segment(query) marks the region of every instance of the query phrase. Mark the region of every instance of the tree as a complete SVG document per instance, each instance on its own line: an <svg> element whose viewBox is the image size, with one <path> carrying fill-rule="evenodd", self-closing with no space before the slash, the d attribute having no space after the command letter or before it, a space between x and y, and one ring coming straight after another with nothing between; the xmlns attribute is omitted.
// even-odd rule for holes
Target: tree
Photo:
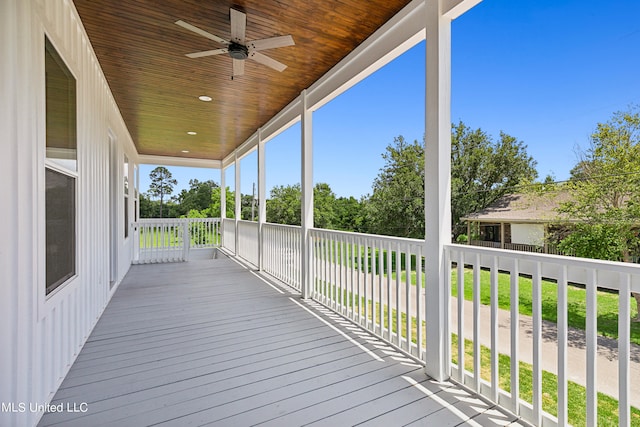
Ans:
<svg viewBox="0 0 640 427"><path fill-rule="evenodd" d="M451 167L452 185L452 224L455 237L466 231L466 226L460 219L471 213L485 208L507 193L515 191L519 185L532 183L537 178L536 162L526 151L526 144L501 131L499 140L495 143L489 135L480 129L472 130L461 121L457 124L452 126L452 163Z"/></svg>
<svg viewBox="0 0 640 427"><path fill-rule="evenodd" d="M150 177L151 181L148 192L151 195L160 199L160 210L159 215L161 219L163 216L163 200L165 195L170 195L173 191L173 187L177 184L177 180L173 179L170 171L166 168L162 166L158 166L150 172Z"/></svg>
<svg viewBox="0 0 640 427"><path fill-rule="evenodd" d="M257 220L257 201L252 194L241 194L241 219L248 220Z"/></svg>
<svg viewBox="0 0 640 427"><path fill-rule="evenodd" d="M394 138L394 143L386 147L386 151L382 154L385 164L373 182L373 192L367 204L367 215L371 222L371 231L378 234L393 235L403 237L424 238L424 148L416 141L409 143L401 136Z"/></svg>
<svg viewBox="0 0 640 427"><path fill-rule="evenodd" d="M178 205L178 215L187 215L188 212L192 210L197 210L201 212L207 212L212 203L212 193L214 189L218 187L218 184L212 180L209 180L202 182L196 179L192 179L188 182L190 187L188 190L184 189L176 196L173 198Z"/></svg>
<svg viewBox="0 0 640 427"><path fill-rule="evenodd" d="M459 220L464 216L484 208L519 185L532 182L537 176L536 163L527 153L524 143L503 132L500 133L500 139L494 143L489 135L480 129L473 130L460 122L452 127L451 177L452 181L452 231L456 237L465 231L467 227ZM383 156L385 163L373 185L373 193L367 203L367 217L370 222L371 232L405 237L424 238L424 147L416 141L408 143L400 135L387 148Z"/></svg>
<svg viewBox="0 0 640 427"><path fill-rule="evenodd" d="M285 186L277 186L272 189L266 206L267 222L292 225L301 225L301 204L302 196L300 184L296 184ZM334 211L335 195L328 184L324 183L317 183L314 187L314 227L332 229L334 228L335 215Z"/></svg>
<svg viewBox="0 0 640 427"><path fill-rule="evenodd" d="M364 211L365 199L358 200L352 196L350 197L337 197L333 203L334 217L334 228L345 231L364 232L368 231Z"/></svg>
<svg viewBox="0 0 640 427"><path fill-rule="evenodd" d="M209 208L209 216L215 218L221 218L221 203L220 198L221 192L221 188L218 186L212 189L211 198L211 204ZM226 210L226 218L234 218L235 212L235 192L230 191L228 185L225 190Z"/></svg>
<svg viewBox="0 0 640 427"><path fill-rule="evenodd" d="M266 218L267 222L279 224L297 225L301 225L301 188L299 184L284 186L276 186L271 189L270 193L270 197L266 202Z"/></svg>
<svg viewBox="0 0 640 427"><path fill-rule="evenodd" d="M143 193L141 193L139 203L139 210L140 218L156 218L156 209L155 202L151 200L150 196Z"/></svg>
<svg viewBox="0 0 640 427"><path fill-rule="evenodd" d="M334 204L336 199L335 195L328 184L324 183L317 183L314 187L314 227L327 229L331 229L335 228L335 221Z"/></svg>
<svg viewBox="0 0 640 427"><path fill-rule="evenodd" d="M563 251L572 250L578 256L619 261L630 261L631 254L640 252L639 228L640 208L640 109L636 106L624 112L616 112L608 122L597 124L596 129L591 136L589 148L581 154L578 162L571 172L572 176L567 186L572 196L572 200L562 204L559 210L582 223L557 245ZM634 294L639 312L636 320L640 322L640 294Z"/></svg>

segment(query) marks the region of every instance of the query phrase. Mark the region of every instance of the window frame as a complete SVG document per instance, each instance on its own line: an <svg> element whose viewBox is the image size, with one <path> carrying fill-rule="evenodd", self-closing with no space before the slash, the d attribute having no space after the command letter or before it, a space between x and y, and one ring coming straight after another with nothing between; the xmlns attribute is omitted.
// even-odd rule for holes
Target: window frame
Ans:
<svg viewBox="0 0 640 427"><path fill-rule="evenodd" d="M44 243L43 248L43 284L38 289L42 289L45 301L57 295L78 277L80 264L79 260L80 222L80 193L79 189L80 185L79 172L80 167L78 158L79 146L79 113L79 92L77 75L58 49L50 36L45 31L42 54L43 66L42 70L43 82L43 153L44 161L42 165L42 176L43 194L42 199L43 207L42 211ZM73 242L73 271L53 288L47 282L47 245L46 241L47 221L47 210L46 201L47 197L46 182L47 169L73 179L74 185L73 195L74 199L74 214L73 227L74 231ZM65 65L63 70L74 83L74 98L75 115L74 119L75 129L74 135L75 143L75 157L74 162L75 169L68 168L55 157L48 157L47 153L49 149L55 152L56 148L47 146L47 86L46 69L47 53L51 54L49 48L53 49L54 59L60 65Z"/></svg>

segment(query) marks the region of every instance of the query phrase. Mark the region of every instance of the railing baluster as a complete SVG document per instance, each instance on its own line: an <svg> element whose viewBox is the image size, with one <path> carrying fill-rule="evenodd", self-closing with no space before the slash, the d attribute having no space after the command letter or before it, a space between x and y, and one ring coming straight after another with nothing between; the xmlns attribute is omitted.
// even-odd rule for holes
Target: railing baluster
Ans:
<svg viewBox="0 0 640 427"><path fill-rule="evenodd" d="M520 406L519 401L520 397L519 389L520 385L519 376L519 337L520 333L519 318L519 260L514 258L511 272L510 273L510 335L511 343L510 352L511 356L510 361L510 366L511 384L510 384L512 403L511 409L514 414L518 415Z"/></svg>
<svg viewBox="0 0 640 427"><path fill-rule="evenodd" d="M458 357L457 356L458 364L458 380L464 385L466 376L465 373L465 335L464 330L465 312L464 308L465 302L464 287L465 289L464 278L464 254L461 250L458 254L457 275L457 303L458 341L457 345Z"/></svg>
<svg viewBox="0 0 640 427"><path fill-rule="evenodd" d="M532 288L533 292L532 299L532 306L533 328L532 334L533 342L533 382L532 386L533 390L532 402L533 406L533 417L536 425L541 425L542 419L542 368L541 364L542 350L542 308L541 275L541 262L536 262L534 269L534 273L532 279Z"/></svg>
<svg viewBox="0 0 640 427"><path fill-rule="evenodd" d="M475 256L473 268L473 338L473 361L474 389L479 392L481 384L481 364L480 329L480 256L477 252Z"/></svg>
<svg viewBox="0 0 640 427"><path fill-rule="evenodd" d="M377 314L376 305L377 301L376 284L376 265L377 255L376 244L374 240L371 240L370 243L371 247L370 258L371 259L369 273L371 288L371 326L370 330L371 330L375 333L377 322L376 316Z"/></svg>
<svg viewBox="0 0 640 427"><path fill-rule="evenodd" d="M369 244L367 239L363 239L363 270L362 274L363 282L363 290L364 312L364 322L365 328L369 328L369 310L368 287L369 283L368 276L368 272L369 264L368 260L369 254Z"/></svg>
<svg viewBox="0 0 640 427"><path fill-rule="evenodd" d="M568 302L567 279L567 266L562 266L557 284L557 297L558 301L557 312L558 366L558 375L557 379L558 383L558 404L557 415L559 425L568 425L568 400L567 367L568 326Z"/></svg>
<svg viewBox="0 0 640 427"><path fill-rule="evenodd" d="M395 274L396 272L395 291L396 296L395 303L395 310L396 314L395 319L395 324L397 341L396 343L398 347L402 348L402 335L401 330L402 326L401 321L400 295L401 279L401 252L400 243L397 243L395 249Z"/></svg>
<svg viewBox="0 0 640 427"><path fill-rule="evenodd" d="M596 270L591 269L587 272L586 295L586 337L587 351L586 394L586 416L587 426L597 426L597 387L596 385L597 377L597 297Z"/></svg>
<svg viewBox="0 0 640 427"><path fill-rule="evenodd" d="M362 261L362 251L361 242L359 238L357 238L356 253L357 260L356 265L357 270L356 271L356 283L357 289L356 293L357 303L357 320L358 324L362 325L362 314L361 297L360 299L361 291L361 279L362 267L361 269Z"/></svg>
<svg viewBox="0 0 640 427"><path fill-rule="evenodd" d="M618 308L618 384L619 406L618 410L619 414L619 426L623 427L627 427L631 425L630 410L630 341L630 320L631 315L630 308L630 294L631 276L626 273L620 273L619 307Z"/></svg>
<svg viewBox="0 0 640 427"><path fill-rule="evenodd" d="M490 292L491 328L491 400L497 403L498 399L499 380L498 377L499 372L498 347L498 264L498 257L493 257L492 262L490 276Z"/></svg>
<svg viewBox="0 0 640 427"><path fill-rule="evenodd" d="M392 298L391 294L392 286L392 246L390 242L387 246L387 264L386 268L387 280L387 338L389 342L392 342Z"/></svg>
<svg viewBox="0 0 640 427"><path fill-rule="evenodd" d="M377 275L378 279L379 307L379 313L378 317L380 330L379 331L379 335L383 338L384 326L384 313L383 290L383 275L384 271L383 260L383 246L380 242L377 247L378 257L378 268Z"/></svg>
<svg viewBox="0 0 640 427"><path fill-rule="evenodd" d="M411 309L411 271L412 273L411 264L411 252L408 244L405 250L405 313L406 345L406 352L411 353L412 336L411 329L412 314Z"/></svg>
<svg viewBox="0 0 640 427"><path fill-rule="evenodd" d="M423 336L422 321L423 317L422 308L422 291L423 287L422 272L422 245L417 245L416 248L416 297L416 325L417 335L416 339L417 355L418 359L423 360L423 342L424 344ZM448 297L446 301L450 301ZM449 338L450 340L450 333Z"/></svg>

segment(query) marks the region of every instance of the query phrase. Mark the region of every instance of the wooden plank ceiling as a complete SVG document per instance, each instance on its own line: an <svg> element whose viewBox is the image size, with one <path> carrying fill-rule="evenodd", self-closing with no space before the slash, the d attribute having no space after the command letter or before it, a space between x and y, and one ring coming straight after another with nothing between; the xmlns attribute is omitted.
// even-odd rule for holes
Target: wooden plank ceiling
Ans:
<svg viewBox="0 0 640 427"><path fill-rule="evenodd" d="M220 160L231 152L291 101L343 58L407 4L409 0L256 0L252 1L152 0L121 1L105 0L73 0L131 135L140 154ZM230 40L230 7L247 13L246 41L291 34L296 45L262 51L268 56L287 65L285 71L279 72L252 60L245 60L245 75L232 78L232 59L226 54L190 59L184 54L224 47L216 42L176 25L175 21L182 20L224 39ZM213 98L213 102L203 102L197 99L202 94ZM190 130L198 135L187 135Z"/></svg>

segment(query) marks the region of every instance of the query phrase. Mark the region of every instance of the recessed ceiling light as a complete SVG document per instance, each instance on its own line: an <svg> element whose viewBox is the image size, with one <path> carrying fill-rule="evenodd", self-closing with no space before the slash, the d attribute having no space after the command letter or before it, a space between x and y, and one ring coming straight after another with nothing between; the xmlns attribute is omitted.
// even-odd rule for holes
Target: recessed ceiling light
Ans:
<svg viewBox="0 0 640 427"><path fill-rule="evenodd" d="M213 100L212 99L210 96L202 95L201 97L200 95L198 99L205 102L209 102Z"/></svg>
<svg viewBox="0 0 640 427"><path fill-rule="evenodd" d="M197 135L197 132L192 131L188 131L187 134L192 135Z"/></svg>
<svg viewBox="0 0 640 427"><path fill-rule="evenodd" d="M189 150L181 150L182 153L189 153Z"/></svg>

